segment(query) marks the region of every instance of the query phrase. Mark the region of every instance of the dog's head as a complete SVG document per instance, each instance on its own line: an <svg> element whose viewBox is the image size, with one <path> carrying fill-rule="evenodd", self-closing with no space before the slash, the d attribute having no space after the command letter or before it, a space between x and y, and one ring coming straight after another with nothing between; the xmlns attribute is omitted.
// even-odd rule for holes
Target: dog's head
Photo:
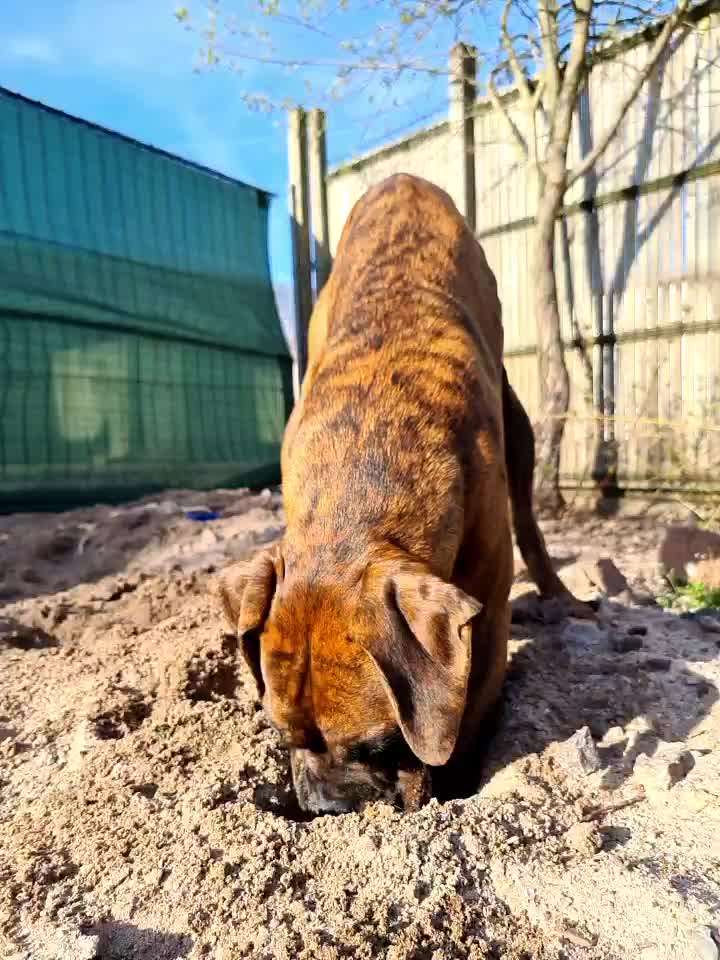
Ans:
<svg viewBox="0 0 720 960"><path fill-rule="evenodd" d="M270 720L290 749L292 774L298 800L303 809L315 812L341 812L355 809L363 802L381 797L401 801L406 809L417 808L428 796L427 766L444 765L454 750L464 710L471 655L471 622L482 610L478 602L399 551L362 565L341 581L306 575L285 565L281 547L274 547L226 570L218 591L228 623L236 635Z"/></svg>

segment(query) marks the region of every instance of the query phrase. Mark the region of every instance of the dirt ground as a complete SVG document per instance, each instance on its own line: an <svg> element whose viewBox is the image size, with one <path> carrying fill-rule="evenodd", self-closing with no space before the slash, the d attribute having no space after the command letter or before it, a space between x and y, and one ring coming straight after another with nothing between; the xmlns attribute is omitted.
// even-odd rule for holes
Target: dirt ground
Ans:
<svg viewBox="0 0 720 960"><path fill-rule="evenodd" d="M278 493L216 492L209 494L174 492L122 508L101 507L57 515L16 515L0 519L0 957L4 960L174 960L178 958L285 960L506 958L510 960L718 960L720 920L720 634L715 623L665 612L646 603L659 589L656 554L664 525L660 518L571 519L544 525L550 549L566 582L587 598L598 592L587 575L602 557L613 559L633 588L601 601L598 624L515 622L504 712L485 761L483 786L476 795L405 816L380 802L357 814L302 820L293 805L285 756L256 702L248 677L237 665L209 589L215 570L281 535L282 511ZM191 507L214 508L221 518L201 523L184 516ZM514 594L531 589L520 570Z"/></svg>

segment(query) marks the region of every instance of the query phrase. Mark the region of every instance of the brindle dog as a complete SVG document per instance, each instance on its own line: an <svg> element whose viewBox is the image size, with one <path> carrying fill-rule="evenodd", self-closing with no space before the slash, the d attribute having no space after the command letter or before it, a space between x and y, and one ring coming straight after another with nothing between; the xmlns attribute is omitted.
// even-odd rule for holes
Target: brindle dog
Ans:
<svg viewBox="0 0 720 960"><path fill-rule="evenodd" d="M354 208L343 231L332 273L313 312L309 337L309 364L299 401L288 423L281 456L287 528L281 543L226 571L219 591L225 612L256 682L267 716L289 747L295 791L302 809L317 812L345 812L378 795L394 798L414 810L430 795L429 767L462 770L500 692L506 668L513 557L508 499L512 499L514 524L520 550L542 594L577 604L553 571L532 510L534 439L528 418L508 382L502 364L503 334L495 280L478 243L447 194L424 180L399 174L370 189Z"/></svg>

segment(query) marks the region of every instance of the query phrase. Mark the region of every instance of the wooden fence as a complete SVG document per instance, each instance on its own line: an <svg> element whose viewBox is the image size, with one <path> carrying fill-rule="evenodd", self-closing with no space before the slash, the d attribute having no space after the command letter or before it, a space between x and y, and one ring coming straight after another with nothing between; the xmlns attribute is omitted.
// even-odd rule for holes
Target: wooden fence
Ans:
<svg viewBox="0 0 720 960"><path fill-rule="evenodd" d="M712 12L675 41L654 77L647 83L597 168L569 192L557 232L558 285L572 396L561 461L563 481L567 486L590 486L601 459L616 458L620 486L629 489L689 489L720 491L720 15ZM464 49L452 51L448 119L362 156L313 179L311 190L326 192L326 199L309 204L320 213L312 217L319 263L328 246L332 255L350 208L368 187L394 172L418 173L445 188L472 224L497 277L503 308L507 373L533 419L540 417L536 335L530 274L536 190L533 170L522 162L501 116L490 103L471 96L474 65ZM594 67L576 115L569 163L587 153L611 120L613 109L647 56L647 46L639 44ZM512 90L504 94L510 113L527 138L529 123ZM310 289L310 263L296 263L296 285ZM316 132L309 149L323 157L324 145ZM322 129L323 116L315 113L312 127Z"/></svg>

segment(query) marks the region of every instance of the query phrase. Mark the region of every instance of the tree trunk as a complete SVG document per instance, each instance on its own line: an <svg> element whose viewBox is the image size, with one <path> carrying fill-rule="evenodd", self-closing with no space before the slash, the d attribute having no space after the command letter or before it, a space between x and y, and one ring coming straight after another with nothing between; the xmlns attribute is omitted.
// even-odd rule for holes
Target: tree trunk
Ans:
<svg viewBox="0 0 720 960"><path fill-rule="evenodd" d="M555 222L561 208L565 190L565 168L564 157L553 158L556 162L555 177L549 169L542 185L538 206L535 237L535 259L533 267L536 315L540 388L540 410L536 430L536 458L535 497L537 506L542 510L558 513L564 505L559 483L561 446L569 403L569 378L563 351L555 270Z"/></svg>

